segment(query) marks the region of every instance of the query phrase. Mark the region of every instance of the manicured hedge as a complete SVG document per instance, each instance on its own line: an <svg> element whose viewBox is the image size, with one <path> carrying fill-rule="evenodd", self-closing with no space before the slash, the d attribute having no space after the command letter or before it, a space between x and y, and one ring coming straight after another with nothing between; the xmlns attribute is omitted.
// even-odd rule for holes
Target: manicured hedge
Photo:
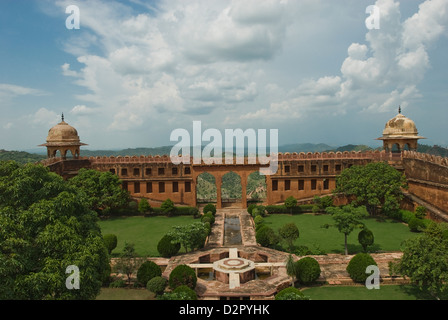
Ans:
<svg viewBox="0 0 448 320"><path fill-rule="evenodd" d="M285 205L269 205L265 207L265 208L268 214L289 214L291 213L291 209L286 207ZM314 205L300 205L293 208L292 209L292 214L298 214L308 212L312 212L313 206Z"/></svg>
<svg viewBox="0 0 448 320"><path fill-rule="evenodd" d="M197 212L197 210L195 207L181 206L177 207L175 207L175 208L171 215L174 216L180 216L195 215L195 212ZM145 215L148 216L161 216L166 215L160 207L153 207L151 213Z"/></svg>

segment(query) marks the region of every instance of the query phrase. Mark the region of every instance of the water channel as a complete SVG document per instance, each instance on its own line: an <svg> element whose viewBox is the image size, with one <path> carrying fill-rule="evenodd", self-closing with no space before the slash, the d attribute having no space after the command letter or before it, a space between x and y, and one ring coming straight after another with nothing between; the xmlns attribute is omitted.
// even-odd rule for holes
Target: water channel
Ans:
<svg viewBox="0 0 448 320"><path fill-rule="evenodd" d="M239 216L227 216L225 217L224 226L224 241L223 245L225 246L240 245L242 244L242 237L240 227L240 221Z"/></svg>

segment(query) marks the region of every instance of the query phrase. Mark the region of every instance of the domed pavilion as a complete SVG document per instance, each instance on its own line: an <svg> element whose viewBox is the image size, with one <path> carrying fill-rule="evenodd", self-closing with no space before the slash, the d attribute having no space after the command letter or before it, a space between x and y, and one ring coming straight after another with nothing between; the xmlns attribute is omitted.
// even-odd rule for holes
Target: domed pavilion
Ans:
<svg viewBox="0 0 448 320"><path fill-rule="evenodd" d="M88 144L81 143L76 129L68 124L64 120L64 116L62 113L62 121L50 129L45 144L39 145L47 147L47 152L48 158L53 158L57 156L57 152L59 151L61 157L65 160L67 157L67 152L70 151L74 159L78 159L80 154L80 147Z"/></svg>
<svg viewBox="0 0 448 320"><path fill-rule="evenodd" d="M419 139L427 139L418 135L418 131L414 122L410 119L401 114L401 106L399 112L396 116L387 122L383 131L383 136L376 140L382 140L384 149L387 152L400 152L404 150L416 151L417 149Z"/></svg>

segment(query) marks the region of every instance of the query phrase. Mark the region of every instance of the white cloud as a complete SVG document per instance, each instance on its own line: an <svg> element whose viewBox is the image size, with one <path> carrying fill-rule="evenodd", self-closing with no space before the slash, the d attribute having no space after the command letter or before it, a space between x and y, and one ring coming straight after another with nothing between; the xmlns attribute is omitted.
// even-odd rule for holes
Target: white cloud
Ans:
<svg viewBox="0 0 448 320"><path fill-rule="evenodd" d="M45 108L41 108L38 110L33 114L28 117L31 123L39 126L46 127L51 127L60 122L61 118L60 117L56 112L49 110Z"/></svg>
<svg viewBox="0 0 448 320"><path fill-rule="evenodd" d="M72 114L81 116L86 115L91 115L95 113L95 110L84 105L76 105L78 106L74 106L70 112Z"/></svg>
<svg viewBox="0 0 448 320"><path fill-rule="evenodd" d="M32 95L33 96L42 96L48 94L38 89L29 88L10 84L0 83L0 101L3 101L11 99L20 96Z"/></svg>

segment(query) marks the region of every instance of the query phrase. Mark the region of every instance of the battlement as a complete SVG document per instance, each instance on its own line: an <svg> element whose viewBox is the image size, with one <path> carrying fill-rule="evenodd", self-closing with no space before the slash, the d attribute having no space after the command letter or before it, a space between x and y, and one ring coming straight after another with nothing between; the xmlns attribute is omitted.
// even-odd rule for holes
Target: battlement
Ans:
<svg viewBox="0 0 448 320"><path fill-rule="evenodd" d="M403 154L403 158L406 159L411 159L420 160L433 163L441 166L448 167L448 158L446 158L439 156L432 155L424 153L421 153L413 151L404 151Z"/></svg>

